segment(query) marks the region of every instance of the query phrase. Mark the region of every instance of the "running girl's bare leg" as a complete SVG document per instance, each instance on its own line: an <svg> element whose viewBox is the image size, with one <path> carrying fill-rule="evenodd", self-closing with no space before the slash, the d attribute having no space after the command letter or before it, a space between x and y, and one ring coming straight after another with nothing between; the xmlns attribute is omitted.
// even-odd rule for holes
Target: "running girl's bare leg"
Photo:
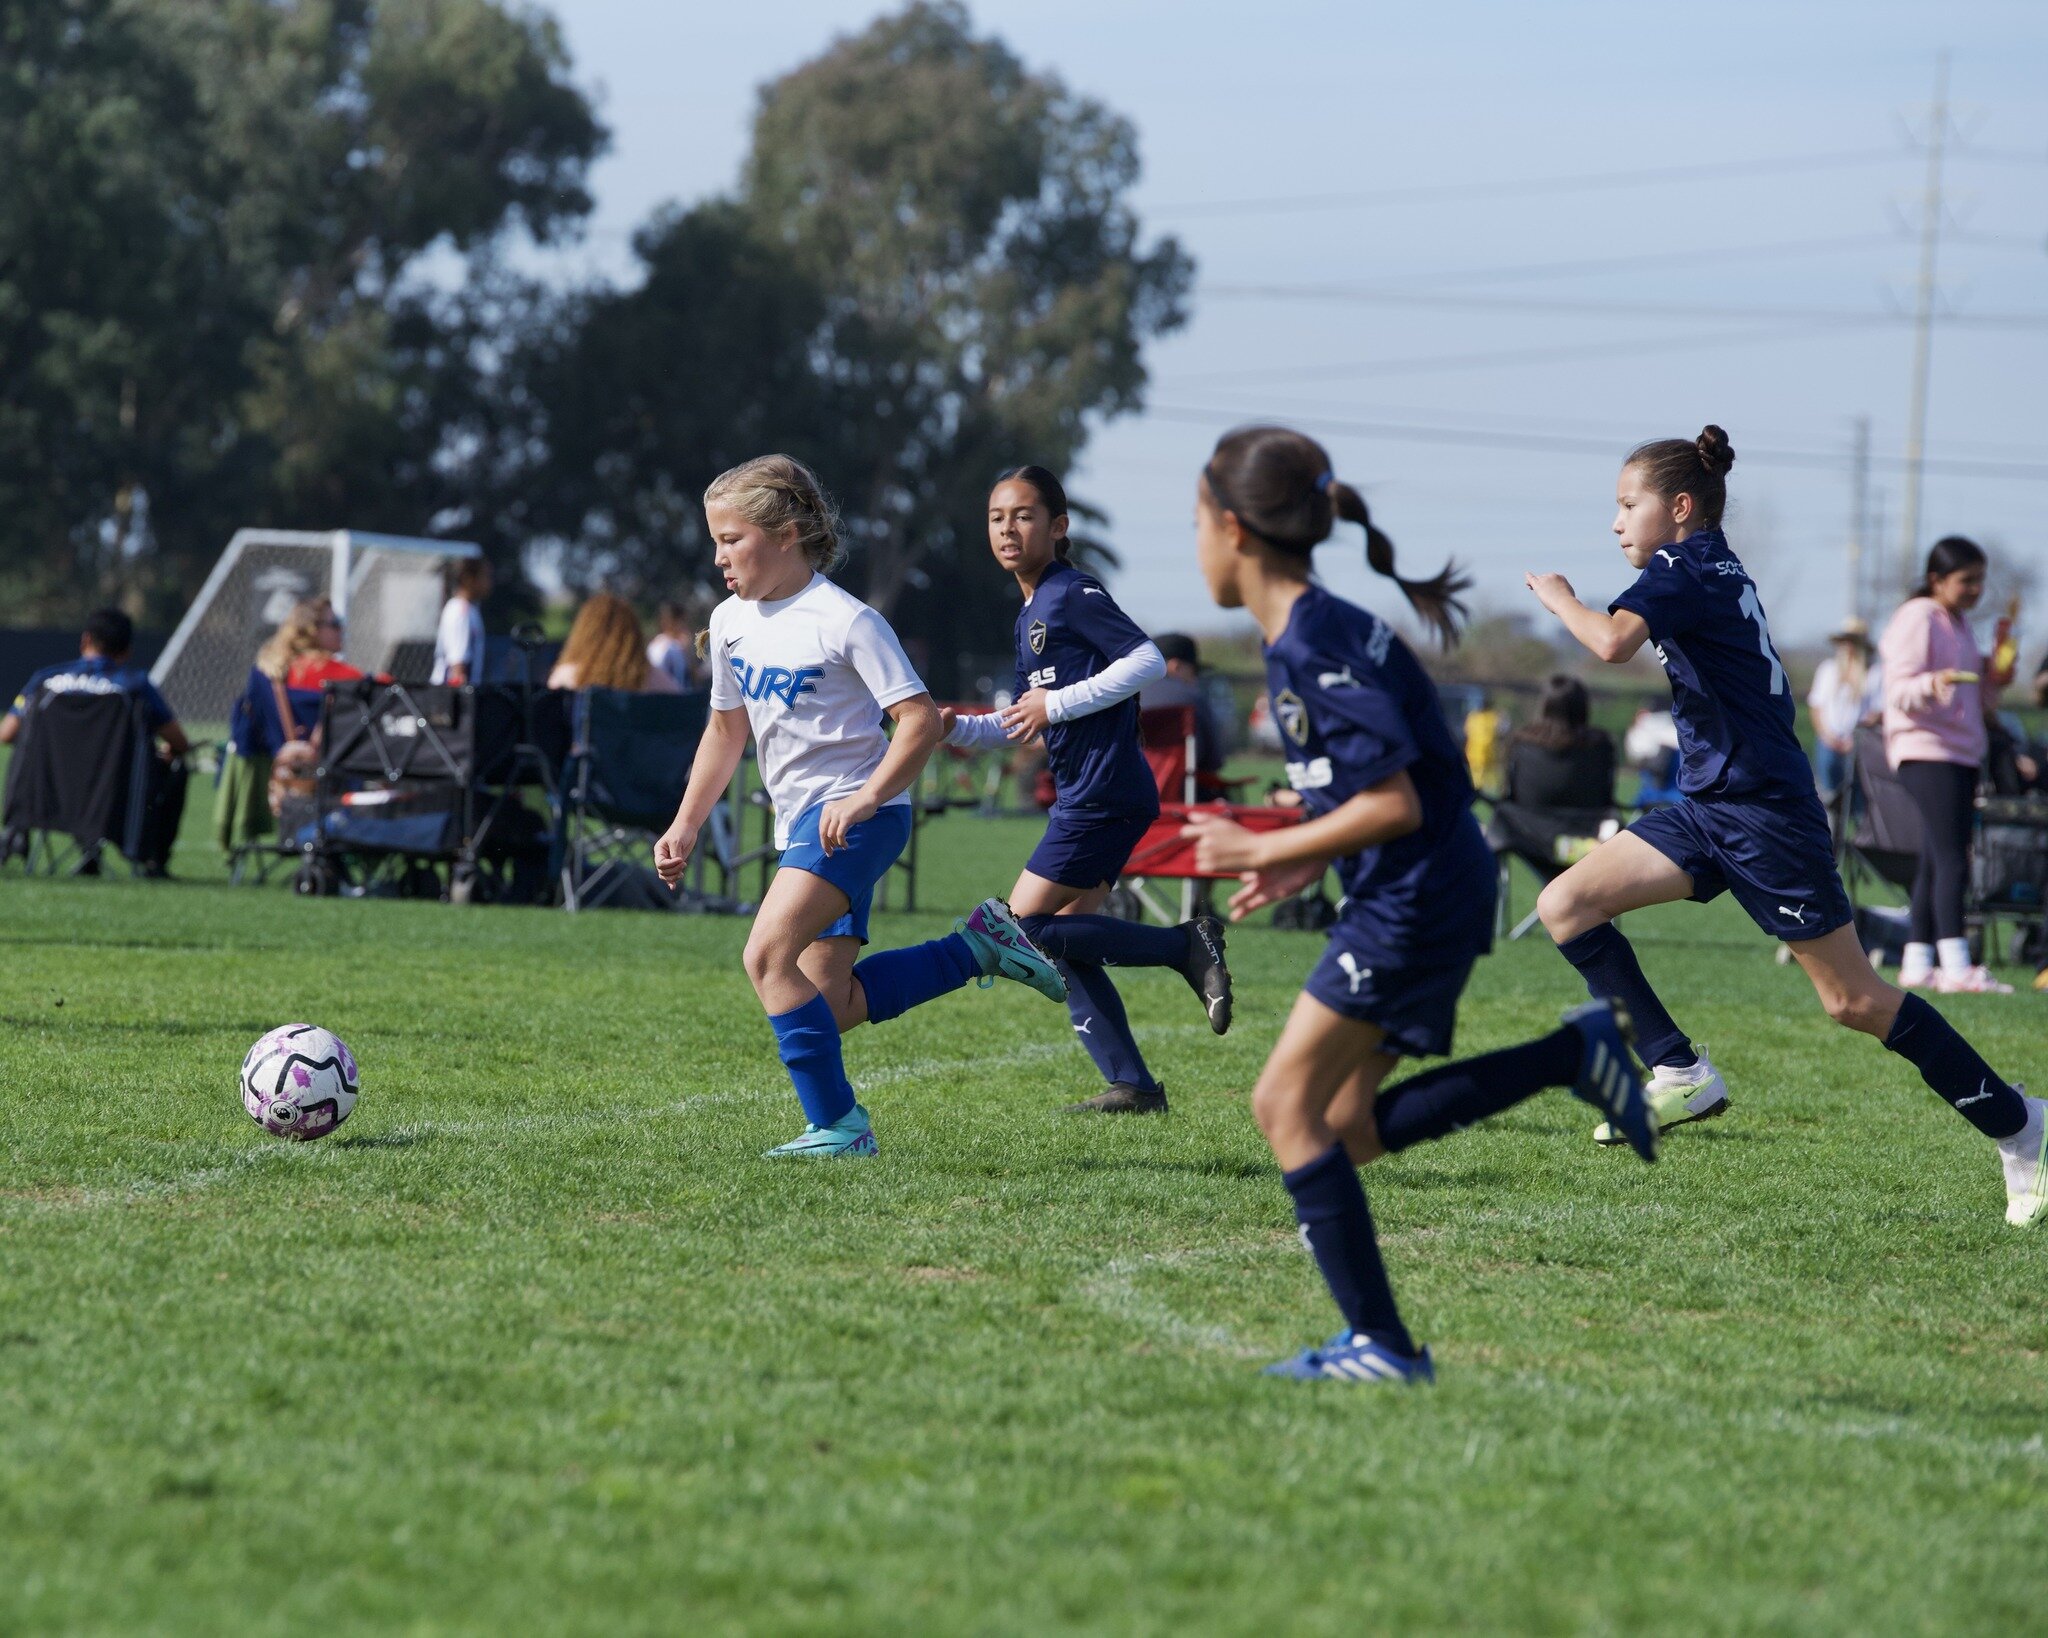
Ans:
<svg viewBox="0 0 2048 1638"><path fill-rule="evenodd" d="M1370 1112L1369 1097L1390 1062L1377 1051L1385 1037L1379 1026L1343 1017L1306 993L1299 996L1253 1090L1253 1113L1283 1170L1293 1170L1318 1157L1339 1140L1332 1110L1341 1093L1351 1092L1341 1116L1354 1125Z"/></svg>
<svg viewBox="0 0 2048 1638"><path fill-rule="evenodd" d="M866 991L854 975L854 967L860 956L862 941L851 934L815 940L798 955L798 964L802 973L826 999L843 1034L868 1020Z"/></svg>
<svg viewBox="0 0 2048 1638"><path fill-rule="evenodd" d="M822 878L800 869L788 868L776 871L759 908L743 956L744 968L765 1010L771 1017L793 1011L821 993L821 986L804 971L803 958L827 927L850 910L848 895Z"/></svg>
<svg viewBox="0 0 2048 1638"><path fill-rule="evenodd" d="M1538 913L1554 941L1561 944L1627 911L1690 898L1695 888L1691 877L1655 847L1624 831L1599 844L1591 853L1547 884L1538 897Z"/></svg>

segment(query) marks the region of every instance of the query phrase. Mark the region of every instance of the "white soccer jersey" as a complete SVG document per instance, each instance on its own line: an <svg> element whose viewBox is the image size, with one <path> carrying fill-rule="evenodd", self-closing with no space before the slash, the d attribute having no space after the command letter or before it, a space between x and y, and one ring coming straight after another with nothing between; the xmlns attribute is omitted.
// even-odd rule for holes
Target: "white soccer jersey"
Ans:
<svg viewBox="0 0 2048 1638"><path fill-rule="evenodd" d="M820 574L799 592L783 600L750 602L732 596L718 605L710 619L711 703L714 709L747 709L762 776L775 810L775 846L786 847L793 822L812 807L857 792L883 759L887 746L883 708L927 691L884 617ZM909 803L906 791L888 805Z"/></svg>

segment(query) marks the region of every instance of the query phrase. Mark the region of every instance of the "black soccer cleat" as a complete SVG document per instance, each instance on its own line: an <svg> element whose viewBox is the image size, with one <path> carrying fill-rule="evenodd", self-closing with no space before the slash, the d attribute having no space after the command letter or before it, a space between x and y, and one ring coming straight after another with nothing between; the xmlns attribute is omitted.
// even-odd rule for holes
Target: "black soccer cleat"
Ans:
<svg viewBox="0 0 2048 1638"><path fill-rule="evenodd" d="M1146 1089L1126 1082L1114 1082L1101 1094L1066 1106L1065 1113L1107 1113L1162 1114L1168 1112L1168 1103L1163 1088Z"/></svg>
<svg viewBox="0 0 2048 1638"><path fill-rule="evenodd" d="M1225 936L1223 923L1217 917L1203 915L1186 924L1189 936L1189 955L1181 971L1203 1004L1212 1031L1219 1036L1227 1033L1232 1019L1233 997L1232 980L1225 961Z"/></svg>

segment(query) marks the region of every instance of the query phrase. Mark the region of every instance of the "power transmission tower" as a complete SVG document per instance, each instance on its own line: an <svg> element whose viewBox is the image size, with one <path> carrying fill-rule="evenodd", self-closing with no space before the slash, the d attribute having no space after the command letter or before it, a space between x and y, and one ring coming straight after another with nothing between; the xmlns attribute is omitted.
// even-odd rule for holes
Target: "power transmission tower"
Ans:
<svg viewBox="0 0 2048 1638"><path fill-rule="evenodd" d="M1909 401L1901 527L1901 556L1904 581L1910 582L1918 553L1924 449L1939 240L1944 213L1943 166L1950 119L1948 100L1949 57L1945 51L1937 57L1935 93L1927 145L1928 171L1923 201L1919 268L1916 283L1915 337Z"/></svg>

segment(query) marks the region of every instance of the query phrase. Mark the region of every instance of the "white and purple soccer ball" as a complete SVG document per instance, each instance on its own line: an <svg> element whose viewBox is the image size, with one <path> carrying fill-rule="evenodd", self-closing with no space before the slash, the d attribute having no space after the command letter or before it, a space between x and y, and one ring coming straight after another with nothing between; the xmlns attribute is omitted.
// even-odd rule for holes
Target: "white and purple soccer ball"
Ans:
<svg viewBox="0 0 2048 1638"><path fill-rule="evenodd" d="M250 1117L266 1131L289 1140L308 1141L328 1135L346 1119L358 1100L358 1064L347 1046L330 1032L309 1024L288 1024L269 1031L250 1048L240 1071L242 1101Z"/></svg>

